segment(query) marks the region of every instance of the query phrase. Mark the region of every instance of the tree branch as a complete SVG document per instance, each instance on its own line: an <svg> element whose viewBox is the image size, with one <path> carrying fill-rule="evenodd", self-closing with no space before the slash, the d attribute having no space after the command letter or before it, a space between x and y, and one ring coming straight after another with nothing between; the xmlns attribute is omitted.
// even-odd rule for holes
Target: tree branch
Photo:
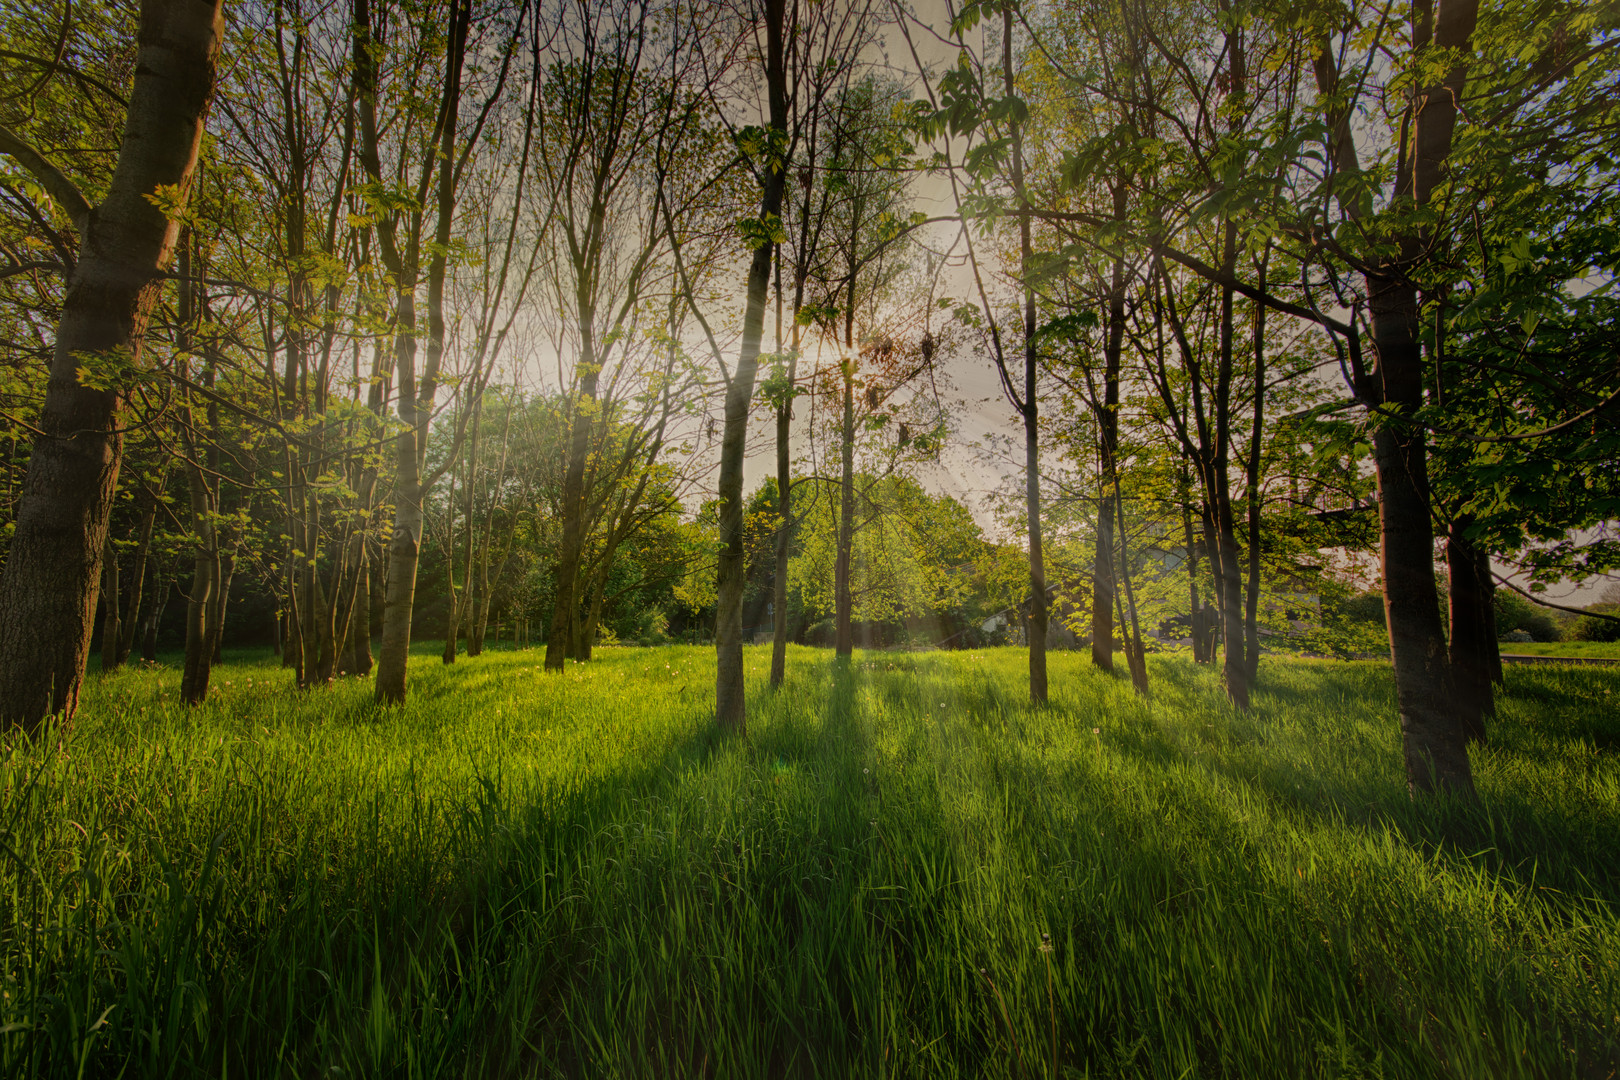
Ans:
<svg viewBox="0 0 1620 1080"><path fill-rule="evenodd" d="M12 157L39 180L49 194L72 219L82 242L87 234L91 206L73 182L42 154L5 125L0 124L0 152Z"/></svg>

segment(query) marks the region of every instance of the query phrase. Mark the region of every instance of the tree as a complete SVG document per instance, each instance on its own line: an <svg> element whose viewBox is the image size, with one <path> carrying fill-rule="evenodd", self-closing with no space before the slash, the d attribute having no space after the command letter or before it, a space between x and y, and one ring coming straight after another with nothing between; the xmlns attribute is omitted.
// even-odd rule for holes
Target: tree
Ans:
<svg viewBox="0 0 1620 1080"><path fill-rule="evenodd" d="M756 39L765 82L765 124L751 131L745 141L760 191L759 211L749 237L753 252L747 278L741 338L734 368L723 372L725 399L718 482L720 547L716 576L716 722L722 732L739 736L746 735L746 708L742 651L742 604L746 581L742 486L745 442L763 332L774 246L778 242L784 191L791 154L788 135L788 96L786 51L790 32L787 0L760 0ZM794 22L800 5L793 0Z"/></svg>
<svg viewBox="0 0 1620 1080"><path fill-rule="evenodd" d="M144 0L140 20L140 41L118 163L104 197L95 207L61 169L10 128L0 127L0 150L30 171L73 224L80 240L58 325L51 375L0 590L0 706L6 723L32 731L48 714L73 715L85 670L109 517L123 449L119 421L125 405L124 383L139 367L148 322L160 296L160 278L172 255L190 190L208 106L214 91L223 24L219 0Z"/></svg>

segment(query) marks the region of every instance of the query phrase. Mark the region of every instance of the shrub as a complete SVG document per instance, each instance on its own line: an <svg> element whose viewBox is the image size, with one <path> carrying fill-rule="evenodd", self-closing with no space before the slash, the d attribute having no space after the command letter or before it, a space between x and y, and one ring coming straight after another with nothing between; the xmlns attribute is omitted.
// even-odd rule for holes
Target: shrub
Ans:
<svg viewBox="0 0 1620 1080"><path fill-rule="evenodd" d="M1560 640L1562 636L1560 629L1554 620L1545 612L1517 593L1504 589L1500 589L1495 592L1494 602L1498 638L1502 639L1515 630L1524 630L1535 642L1551 642Z"/></svg>
<svg viewBox="0 0 1620 1080"><path fill-rule="evenodd" d="M1596 617L1590 614L1581 616L1576 620L1572 633L1573 640L1593 642L1613 642L1620 641L1620 622ZM1588 606L1587 611L1620 616L1620 603L1598 603Z"/></svg>

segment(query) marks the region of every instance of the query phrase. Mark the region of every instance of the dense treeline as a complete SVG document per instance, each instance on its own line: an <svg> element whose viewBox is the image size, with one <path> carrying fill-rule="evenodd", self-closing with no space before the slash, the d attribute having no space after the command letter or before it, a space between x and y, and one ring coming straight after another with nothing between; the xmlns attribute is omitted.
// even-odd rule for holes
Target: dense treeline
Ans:
<svg viewBox="0 0 1620 1080"><path fill-rule="evenodd" d="M368 674L382 703L406 698L411 637L444 636L446 663L499 637L543 647L550 672L610 641L712 638L718 650L717 723L744 731L742 641L770 636L779 686L789 639L833 645L1015 641L1028 645L1031 700L1047 699L1046 648L1079 645L1150 693L1145 651L1182 639L1246 708L1267 648L1363 652L1381 622L1394 667L1411 789L1472 793L1468 743L1488 736L1503 599L1614 568L1620 374L1614 360L1620 6L1543 0L1282 3L990 2L910 8L870 0L605 3L311 0L232 6L188 0L81 6L8 1L0 76L0 310L7 550L0 592L0 711L22 732L73 712L98 633L103 670L157 653L167 615L184 645L183 699L203 701L226 640L270 639L305 689ZM984 532L966 503L930 492L973 440L950 382L989 370L1018 423L979 448L1007 480ZM1382 581L1382 612L1360 611L1350 594L1371 575ZM1599 638L1617 619L1603 604L1582 615L1581 634ZM775 465L765 483L744 484L750 457Z"/></svg>

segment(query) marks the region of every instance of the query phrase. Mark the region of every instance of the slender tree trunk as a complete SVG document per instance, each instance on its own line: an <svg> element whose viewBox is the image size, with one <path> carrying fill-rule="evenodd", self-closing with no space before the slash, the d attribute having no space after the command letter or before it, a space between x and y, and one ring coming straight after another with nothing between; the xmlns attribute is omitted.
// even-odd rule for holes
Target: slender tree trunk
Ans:
<svg viewBox="0 0 1620 1080"><path fill-rule="evenodd" d="M134 579L129 590L129 598L125 616L121 623L122 631L118 649L118 664L125 663L132 651L139 628L139 617L146 581L150 575L151 553L151 541L158 509L158 503L155 494L148 492L147 507L143 518L135 559L135 570Z"/></svg>
<svg viewBox="0 0 1620 1080"><path fill-rule="evenodd" d="M104 558L104 572L105 582L102 599L103 607L101 670L109 673L120 665L119 645L122 634L119 614L120 594L118 563L114 546L109 531Z"/></svg>
<svg viewBox="0 0 1620 1080"><path fill-rule="evenodd" d="M372 615L381 583L368 551L362 579L357 585L357 600L353 626L351 633L354 643L353 665L351 669L355 675L367 676L372 673L374 661L371 647L372 633Z"/></svg>
<svg viewBox="0 0 1620 1080"><path fill-rule="evenodd" d="M442 654L442 662L446 665L453 664L457 657L457 649L462 611L457 589L454 554L455 540L455 518L456 470L451 468L446 506L447 520L445 533L446 551L447 624Z"/></svg>
<svg viewBox="0 0 1620 1080"><path fill-rule="evenodd" d="M1245 679L1251 692L1257 680L1260 651L1258 628L1258 606L1260 590L1261 550L1261 457L1266 379L1265 348L1265 305L1255 302L1253 331L1254 364L1252 420L1246 475L1246 491L1248 568L1245 602ZM1266 289L1266 267L1263 261L1259 272L1258 289Z"/></svg>
<svg viewBox="0 0 1620 1080"><path fill-rule="evenodd" d="M201 704L206 698L209 684L212 655L209 621L218 573L218 553L205 501L199 492L200 481L193 479L193 504L202 507L201 512L193 510L198 523L191 589L187 597L187 611L184 665L181 684L181 700L188 705Z"/></svg>
<svg viewBox="0 0 1620 1080"><path fill-rule="evenodd" d="M1124 603L1121 609L1121 636L1126 635L1126 621L1124 617L1128 610L1130 637L1125 641L1128 666L1136 692L1143 696L1149 695L1149 680L1145 660L1145 647L1142 639L1130 573L1129 551L1124 502L1116 474L1114 496L1117 507L1117 519L1119 534L1118 556L1119 564L1118 579L1122 588Z"/></svg>
<svg viewBox="0 0 1620 1080"><path fill-rule="evenodd" d="M146 0L142 4L133 82L118 160L103 203L92 210L67 178L8 131L0 128L0 149L34 172L74 219L82 241L64 298L44 404L17 509L14 533L0 585L0 724L32 731L50 714L72 717L85 671L109 518L122 452L123 390L101 390L82 384L77 374L87 357L103 357L117 365L139 363L149 318L161 295L161 275L172 254L180 225L149 197L162 189L187 200L207 108L212 95L223 25L220 0Z"/></svg>
<svg viewBox="0 0 1620 1080"><path fill-rule="evenodd" d="M716 647L717 652L716 719L720 731L739 736L747 734L742 643L742 604L746 581L743 510L743 466L750 407L753 396L770 282L773 245L766 242L754 250L749 272L739 353L727 387L718 484L720 549L717 562ZM785 63L784 0L762 0L769 127L774 139L786 143L787 119L787 84ZM767 223L779 220L788 162L771 162L763 169L760 220Z"/></svg>
<svg viewBox="0 0 1620 1080"><path fill-rule="evenodd" d="M158 582L154 591L153 602L143 624L142 641L142 660L147 663L156 663L158 635L162 613L167 606L168 596L172 583L168 575L160 574Z"/></svg>
<svg viewBox="0 0 1620 1080"><path fill-rule="evenodd" d="M1245 654L1245 630L1242 604L1243 590L1228 467L1230 446L1231 384L1234 355L1234 289L1228 284L1221 289L1217 383L1212 404L1216 437L1210 472L1210 484L1219 554L1217 586L1223 643L1223 681L1231 702L1243 710L1250 705ZM1230 221L1225 226L1224 268L1229 277L1235 270L1237 229Z"/></svg>
<svg viewBox="0 0 1620 1080"><path fill-rule="evenodd" d="M797 361L797 332L795 328L793 351L787 366L787 393L776 413L776 454L778 510L778 528L774 539L775 571L773 576L772 629L773 634L770 684L773 688L781 686L785 678L785 659L787 639L788 574L793 529L791 460L789 443L792 414L792 389L795 385Z"/></svg>
<svg viewBox="0 0 1620 1080"><path fill-rule="evenodd" d="M444 288L455 198L456 139L463 63L470 10L466 0L457 0L453 7L440 118L440 139L436 155L437 184L435 233L427 277L428 329L424 367L418 380L416 369L414 246L409 257L402 257L384 229L386 259L397 286L395 369L398 377L398 411L405 428L396 440L395 517L389 551L383 632L375 686L376 699L382 704L403 704L407 691L407 673L416 580L423 534L425 486L423 480L426 448L445 341ZM363 156L368 174L378 179L374 102L362 93ZM362 69L370 92L374 95L375 58L369 55L367 28L356 40L357 68Z"/></svg>
<svg viewBox="0 0 1620 1080"><path fill-rule="evenodd" d="M571 651L575 651L578 616L578 581L585 543L584 514L584 479L589 451L592 420L598 385L598 366L587 327L582 340L580 389L570 427L570 445L562 495L562 530L555 573L556 597L548 636L545 663L546 670L560 673Z"/></svg>
<svg viewBox="0 0 1620 1080"><path fill-rule="evenodd" d="M223 663L222 653L223 635L228 609L228 603L236 561L232 546L225 546L220 554L217 584L214 607L210 620L210 642L209 651L213 665Z"/></svg>
<svg viewBox="0 0 1620 1080"><path fill-rule="evenodd" d="M377 700L388 705L405 701L408 660L416 578L424 520L418 448L419 425L414 404L405 405L406 394L402 378L401 410L406 426L396 438L395 516L387 551L388 563L382 632L375 687ZM414 371L415 338L407 328L414 323L414 306L408 293L401 293L399 305L399 371Z"/></svg>
<svg viewBox="0 0 1620 1080"><path fill-rule="evenodd" d="M854 360L852 356L845 359L842 366L842 420L840 432L841 466L839 514L835 566L835 656L849 658L853 649L852 584L854 493L853 449L854 441Z"/></svg>
<svg viewBox="0 0 1620 1080"><path fill-rule="evenodd" d="M1484 743L1487 735L1485 721L1495 713L1493 657L1499 664L1499 653L1491 626L1492 602L1489 589L1479 572L1483 562L1488 567L1488 558L1467 538L1466 530L1473 523L1467 516L1454 519L1449 527L1446 550L1449 582L1449 609L1450 627L1448 654L1455 691L1457 709L1467 740Z"/></svg>
<svg viewBox="0 0 1620 1080"><path fill-rule="evenodd" d="M1183 461L1183 470L1181 476L1183 526L1189 594L1189 627L1195 664L1205 662L1203 617L1198 584L1198 565L1197 542L1193 531L1191 512L1188 502L1191 498L1190 481Z"/></svg>
<svg viewBox="0 0 1620 1080"><path fill-rule="evenodd" d="M1028 657L1030 701L1037 706L1048 702L1047 637L1049 618L1041 517L1042 503L1040 486L1038 357L1036 345L1037 319L1034 291L1027 276L1031 273L1033 250L1030 218L1026 213L1019 218L1021 264L1020 271L1023 305L1023 387L1021 409L1025 438L1025 492L1030 598ZM1011 178L1014 192L1024 210L1030 208L1025 182L1022 124L1014 120L1012 127ZM1012 47L1014 28L1012 5L1003 7L1003 84L1009 98L1014 94Z"/></svg>

